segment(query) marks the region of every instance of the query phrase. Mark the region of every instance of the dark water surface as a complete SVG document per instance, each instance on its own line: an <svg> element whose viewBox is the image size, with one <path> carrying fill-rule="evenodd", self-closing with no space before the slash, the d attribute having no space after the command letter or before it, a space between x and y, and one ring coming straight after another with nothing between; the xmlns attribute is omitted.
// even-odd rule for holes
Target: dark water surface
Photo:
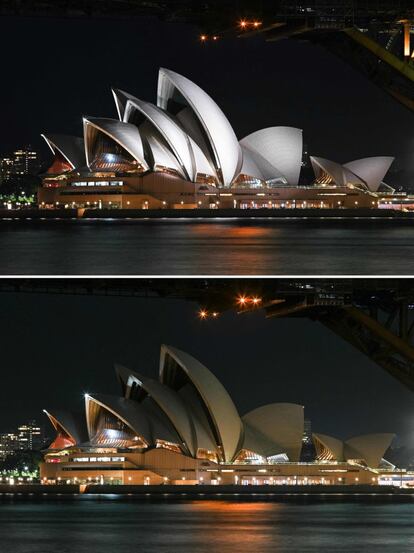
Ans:
<svg viewBox="0 0 414 553"><path fill-rule="evenodd" d="M180 553L225 553L232 552L255 553L316 553L320 552L359 553L383 552L406 553L414 550L414 503L345 503L329 501L319 501L307 503L265 502L239 502L223 500L172 502L137 500L125 501L115 497L111 500L107 499L67 499L60 501L3 500L0 504L0 552L27 553L128 553L132 552L151 553L175 552Z"/></svg>
<svg viewBox="0 0 414 553"><path fill-rule="evenodd" d="M336 275L341 274L414 275L414 221L340 219L336 220L187 220L177 220L105 221L0 221L0 274L46 274L170 275L266 275L313 274Z"/></svg>

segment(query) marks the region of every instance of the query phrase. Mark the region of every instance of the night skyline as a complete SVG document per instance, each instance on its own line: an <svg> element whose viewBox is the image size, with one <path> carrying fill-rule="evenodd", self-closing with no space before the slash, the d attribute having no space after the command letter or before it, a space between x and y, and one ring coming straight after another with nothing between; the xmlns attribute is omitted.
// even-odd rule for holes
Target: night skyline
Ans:
<svg viewBox="0 0 414 553"><path fill-rule="evenodd" d="M0 299L1 372L0 401L0 551L43 553L47 551L132 552L228 553L241 548L244 553L407 552L414 543L413 510L414 486L414 156L414 4L404 0L302 0L203 0L6 0L0 6L1 87L0 92Z"/></svg>
<svg viewBox="0 0 414 553"><path fill-rule="evenodd" d="M302 128L309 153L343 162L373 155L391 155L397 157L392 170L404 169L412 172L412 114L369 81L328 52L304 42L286 40L270 44L258 39L245 40L221 39L215 44L201 44L198 40L198 30L190 25L165 23L153 19L121 20L87 20L2 18L2 48L13 46L15 54L7 58L5 71L10 81L22 84L12 87L3 87L1 93L2 117L8 132L2 136L1 151L10 151L23 142L35 145L47 156L47 146L42 144L40 132L64 132L80 136L82 115L116 117L110 86L124 89L144 100L155 101L157 70L162 66L185 74L212 95L229 118L239 138L260 128L273 125L287 125ZM93 48L85 48L85 41L72 38L86 36ZM27 43L31 45L29 58Z"/></svg>
<svg viewBox="0 0 414 553"><path fill-rule="evenodd" d="M1 430L5 431L30 418L35 418L47 427L47 420L42 420L42 409L64 408L82 410L84 393L102 392L112 394L120 392L113 365L116 361L149 376L156 375L160 344L165 343L190 352L213 371L233 397L240 415L259 405L274 402L288 402L304 404L305 417L311 419L314 431L330 434L342 438L372 432L395 432L402 443L409 443L413 434L411 392L365 357L318 323L300 319L265 319L262 312L239 315L230 312L213 321L200 321L197 317L197 304L171 299L152 299L11 294L2 295L3 305L0 327L3 342L3 385L1 389Z"/></svg>

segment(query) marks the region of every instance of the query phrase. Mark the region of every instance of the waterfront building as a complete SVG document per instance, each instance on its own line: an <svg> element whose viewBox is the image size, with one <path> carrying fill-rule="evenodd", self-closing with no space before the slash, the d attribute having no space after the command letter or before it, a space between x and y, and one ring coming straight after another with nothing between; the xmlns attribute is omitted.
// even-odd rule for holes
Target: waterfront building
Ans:
<svg viewBox="0 0 414 553"><path fill-rule="evenodd" d="M0 184L9 180L11 177L13 173L13 160L11 156L3 156L0 160Z"/></svg>
<svg viewBox="0 0 414 553"><path fill-rule="evenodd" d="M32 420L27 423L20 425L17 430L17 449L22 450L37 450L41 449L44 445L44 433L42 427L34 420Z"/></svg>
<svg viewBox="0 0 414 553"><path fill-rule="evenodd" d="M305 418L304 423L304 427L303 440L302 440L304 444L308 444L312 443L312 425L310 420Z"/></svg>
<svg viewBox="0 0 414 553"><path fill-rule="evenodd" d="M304 409L302 405L287 403L274 403L261 406L241 416L228 393L213 373L191 355L169 346L161 346L159 380L153 379L121 366L115 366L121 392L120 396L93 393L85 395L85 414L80 414L51 410L45 411L56 432L56 437L45 452L40 471L43 482L89 482L131 484L339 484L376 484L394 468L383 457L395 435L387 433L359 436L343 441L321 434L311 434L317 455L314 462L300 462L304 436Z"/></svg>
<svg viewBox="0 0 414 553"><path fill-rule="evenodd" d="M40 451L45 445L44 429L33 420L32 420L24 424L22 424L14 431L0 434L0 459L3 460L8 456L13 455L19 451Z"/></svg>
<svg viewBox="0 0 414 553"><path fill-rule="evenodd" d="M45 440L44 431L42 427L38 425L36 421L32 420L24 424L22 424L13 432L7 432L0 434L0 459L3 460L10 455L14 455L17 451L40 451L45 445Z"/></svg>
<svg viewBox="0 0 414 553"><path fill-rule="evenodd" d="M11 154L6 155L0 158L0 182L5 184L13 179L16 180L21 181L24 177L37 175L40 169L40 163L39 154L31 146L18 149Z"/></svg>
<svg viewBox="0 0 414 553"><path fill-rule="evenodd" d="M11 433L0 433L0 461L4 461L8 456L13 455L18 448L18 437L17 433L9 432Z"/></svg>
<svg viewBox="0 0 414 553"><path fill-rule="evenodd" d="M40 163L38 154L31 146L27 146L16 150L13 154L12 174L16 176L33 175L37 174L40 168Z"/></svg>
<svg viewBox="0 0 414 553"><path fill-rule="evenodd" d="M113 208L212 208L310 208L377 207L380 200L378 192L392 192L382 181L393 159L389 157L366 158L341 165L318 157L310 157L316 177L311 185L302 183L300 177L302 165L307 164L308 154L303 151L302 129L284 126L273 126L256 131L239 140L224 113L208 94L187 78L167 69L160 68L156 105L143 101L124 91L112 90L119 119L84 116L83 121L83 137L47 133L42 135L53 154L53 161L43 177L43 183L38 192L38 203L44 207Z"/></svg>

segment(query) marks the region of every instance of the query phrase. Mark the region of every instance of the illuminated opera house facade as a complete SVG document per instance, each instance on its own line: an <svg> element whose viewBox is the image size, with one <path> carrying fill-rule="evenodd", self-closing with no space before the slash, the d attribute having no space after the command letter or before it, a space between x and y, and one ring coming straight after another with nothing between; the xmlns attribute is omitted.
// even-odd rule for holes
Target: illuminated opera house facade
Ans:
<svg viewBox="0 0 414 553"><path fill-rule="evenodd" d="M225 115L209 95L188 78L161 67L158 80L157 105L146 102L120 90L112 90L119 118L83 117L83 137L49 134L43 135L54 157L38 192L38 203L44 207L111 208L171 208L344 207L376 207L381 195L394 192L383 181L394 157L372 157L341 164L318 157L310 157L315 176L313 184L300 185L303 154L302 130L284 126L276 126L259 130L239 140Z"/></svg>
<svg viewBox="0 0 414 553"><path fill-rule="evenodd" d="M44 483L167 484L327 484L377 484L391 466L383 457L393 438L394 434L373 434L354 437L344 442L323 434L312 434L316 458L311 462L300 462L304 436L304 406L287 403L274 403L262 406L240 416L230 396L216 377L194 357L175 348L161 346L159 380L150 378L121 366L115 366L122 395L85 394L85 415L55 411L45 411L56 432L56 437L44 454L40 475Z"/></svg>

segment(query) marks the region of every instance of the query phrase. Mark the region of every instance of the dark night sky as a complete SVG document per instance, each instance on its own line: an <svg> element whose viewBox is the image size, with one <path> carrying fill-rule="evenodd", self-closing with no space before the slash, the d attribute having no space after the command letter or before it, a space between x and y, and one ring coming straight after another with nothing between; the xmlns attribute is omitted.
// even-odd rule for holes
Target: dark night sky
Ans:
<svg viewBox="0 0 414 553"><path fill-rule="evenodd" d="M296 402L306 406L305 414L313 421L314 430L343 437L369 432L396 432L402 441L412 444L414 439L413 395L385 372L318 323L303 319L265 319L262 312L240 315L229 312L216 321L201 321L196 318L197 306L188 302L166 299L14 294L0 294L0 327L2 376L0 390L0 430L6 430L32 417L42 420L42 408L82 408L84 392L119 393L118 385L113 368L113 362L119 362L150 376L157 376L160 343L168 343L191 353L213 371L226 387L241 413L269 402Z"/></svg>
<svg viewBox="0 0 414 553"><path fill-rule="evenodd" d="M266 43L260 39L248 40L227 39L204 45L197 42L198 30L183 24L162 22L150 19L123 20L53 19L5 18L0 19L0 39L3 85L0 89L0 105L2 126L0 150L7 151L23 143L41 144L40 132L81 133L81 115L117 117L109 86L123 88L142 99L156 102L157 67L162 66L181 72L209 92L226 113L239 138L257 129L274 125L289 125L304 128L304 138L311 153L343 162L370 155L393 155L397 157L394 169L401 167L414 174L412 154L414 148L413 125L414 116L385 93L338 59L321 48L302 42L286 40L276 43Z"/></svg>

